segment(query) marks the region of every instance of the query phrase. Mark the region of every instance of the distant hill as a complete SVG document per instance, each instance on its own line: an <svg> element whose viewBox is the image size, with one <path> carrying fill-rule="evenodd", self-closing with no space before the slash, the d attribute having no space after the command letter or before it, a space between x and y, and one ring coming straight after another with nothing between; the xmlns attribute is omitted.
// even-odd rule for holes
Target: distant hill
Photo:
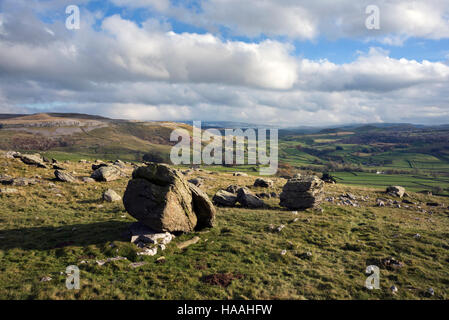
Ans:
<svg viewBox="0 0 449 320"><path fill-rule="evenodd" d="M51 155L58 154L63 157L119 159L141 161L145 156L147 160L167 161L171 146L175 143L170 141L170 133L177 128L183 128L192 131L192 127L186 124L170 122L146 122L109 119L104 117L92 115L71 113L42 113L29 115L1 115L0 120L0 149L7 150L46 152Z"/></svg>

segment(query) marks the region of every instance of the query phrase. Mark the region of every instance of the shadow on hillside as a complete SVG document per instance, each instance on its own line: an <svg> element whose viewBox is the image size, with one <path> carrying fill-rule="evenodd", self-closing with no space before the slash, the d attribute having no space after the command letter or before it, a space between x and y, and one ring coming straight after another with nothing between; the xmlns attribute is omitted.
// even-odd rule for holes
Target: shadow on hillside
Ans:
<svg viewBox="0 0 449 320"><path fill-rule="evenodd" d="M109 221L86 224L76 224L54 227L42 227L22 228L6 230L0 230L0 250L7 250L17 248L28 250L47 250L60 248L68 246L85 246L97 244L103 244L117 240L128 241L127 234L131 222Z"/></svg>

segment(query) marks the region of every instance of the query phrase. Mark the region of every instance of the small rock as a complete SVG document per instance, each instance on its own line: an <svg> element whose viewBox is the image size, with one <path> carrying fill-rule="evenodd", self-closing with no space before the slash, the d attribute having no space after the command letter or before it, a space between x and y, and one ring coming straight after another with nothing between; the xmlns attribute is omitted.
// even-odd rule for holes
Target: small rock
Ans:
<svg viewBox="0 0 449 320"><path fill-rule="evenodd" d="M111 202L120 201L122 200L121 196L117 194L114 190L110 189L108 189L103 193L102 198L104 201Z"/></svg>
<svg viewBox="0 0 449 320"><path fill-rule="evenodd" d="M43 277L40 281L41 282L48 282L52 280L52 278L48 276Z"/></svg>
<svg viewBox="0 0 449 320"><path fill-rule="evenodd" d="M281 255L286 255L287 251L287 249L286 251L285 249L281 251Z"/></svg>
<svg viewBox="0 0 449 320"><path fill-rule="evenodd" d="M137 255L153 256L157 254L157 247L152 247L154 248L143 248L145 249L141 252L138 252Z"/></svg>
<svg viewBox="0 0 449 320"><path fill-rule="evenodd" d="M427 293L429 296L434 296L435 294L434 289L432 288L428 288Z"/></svg>
<svg viewBox="0 0 449 320"><path fill-rule="evenodd" d="M1 188L0 190L0 194L13 194L18 193L18 190L13 188Z"/></svg>
<svg viewBox="0 0 449 320"><path fill-rule="evenodd" d="M191 239L177 244L177 247L182 250L193 244L195 244L201 239L197 236L195 236L195 237Z"/></svg>
<svg viewBox="0 0 449 320"><path fill-rule="evenodd" d="M57 180L60 181L64 182L68 182L72 183L76 181L76 180L73 176L68 173L64 172L60 170L55 170L54 174Z"/></svg>
<svg viewBox="0 0 449 320"><path fill-rule="evenodd" d="M398 288L394 285L390 287L390 289L392 293L392 294L396 294L398 292Z"/></svg>
<svg viewBox="0 0 449 320"><path fill-rule="evenodd" d="M137 262L129 264L130 267L134 269L135 268L140 267L147 264L147 262Z"/></svg>
<svg viewBox="0 0 449 320"><path fill-rule="evenodd" d="M127 260L127 258L126 257L116 256L118 257L109 258L105 260L96 260L96 263L100 266L101 266L108 262L123 260Z"/></svg>
<svg viewBox="0 0 449 320"><path fill-rule="evenodd" d="M269 179L257 178L254 183L254 187L258 187L267 188L273 187L274 183L273 181Z"/></svg>

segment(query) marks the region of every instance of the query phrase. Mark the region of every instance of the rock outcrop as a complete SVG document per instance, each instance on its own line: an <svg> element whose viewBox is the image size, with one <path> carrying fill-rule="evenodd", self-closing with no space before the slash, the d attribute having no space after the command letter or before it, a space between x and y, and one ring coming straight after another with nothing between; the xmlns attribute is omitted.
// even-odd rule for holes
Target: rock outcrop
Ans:
<svg viewBox="0 0 449 320"><path fill-rule="evenodd" d="M102 196L102 199L107 202L112 202L121 201L122 199L123 198L114 191L115 190L109 189L105 191Z"/></svg>
<svg viewBox="0 0 449 320"><path fill-rule="evenodd" d="M117 168L113 166L102 166L97 169L92 173L91 178L92 178L97 181L106 181L104 182L113 181L119 179L122 175L121 171Z"/></svg>
<svg viewBox="0 0 449 320"><path fill-rule="evenodd" d="M42 168L47 168L47 167L44 162L42 157L38 154L20 154L19 157L25 164L32 165Z"/></svg>
<svg viewBox="0 0 449 320"><path fill-rule="evenodd" d="M273 181L269 179L257 178L254 183L254 187L258 187L269 188L273 187L274 183Z"/></svg>
<svg viewBox="0 0 449 320"><path fill-rule="evenodd" d="M220 206L231 207L235 206L235 205L237 201L237 195L233 193L223 190L219 190L214 196L212 200L215 204Z"/></svg>
<svg viewBox="0 0 449 320"><path fill-rule="evenodd" d="M60 170L55 170L54 174L56 178L58 181L67 182L73 183L76 182L76 178L71 175L70 174Z"/></svg>
<svg viewBox="0 0 449 320"><path fill-rule="evenodd" d="M265 206L265 203L248 189L243 187L244 188L240 188L237 192L237 200L243 207L252 208L260 208Z"/></svg>
<svg viewBox="0 0 449 320"><path fill-rule="evenodd" d="M305 176L295 179L291 179L284 185L282 193L280 195L280 205L287 208L295 210L300 209L304 209L316 207L320 204L323 199L324 194L323 193L324 182L316 176Z"/></svg>
<svg viewBox="0 0 449 320"><path fill-rule="evenodd" d="M386 193L387 193L390 195L395 196L401 198L404 196L405 192L405 188L400 186L390 186L386 189Z"/></svg>

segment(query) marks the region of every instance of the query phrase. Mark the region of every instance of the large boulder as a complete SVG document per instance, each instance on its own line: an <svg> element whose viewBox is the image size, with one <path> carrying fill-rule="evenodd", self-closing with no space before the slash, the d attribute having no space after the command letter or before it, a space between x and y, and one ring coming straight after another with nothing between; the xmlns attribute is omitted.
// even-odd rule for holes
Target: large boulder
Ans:
<svg viewBox="0 0 449 320"><path fill-rule="evenodd" d="M42 168L47 168L47 167L44 163L43 158L38 154L20 154L19 157L25 164L32 165Z"/></svg>
<svg viewBox="0 0 449 320"><path fill-rule="evenodd" d="M268 188L273 187L274 183L273 181L269 179L257 178L254 183L254 187L259 187Z"/></svg>
<svg viewBox="0 0 449 320"><path fill-rule="evenodd" d="M390 186L386 189L386 193L390 194L390 195L402 198L404 196L405 192L405 188L400 186Z"/></svg>
<svg viewBox="0 0 449 320"><path fill-rule="evenodd" d="M282 193L280 195L280 205L287 208L296 210L301 209L299 210L316 207L322 202L324 194L323 195L324 182L316 176L302 176L301 178L291 179L284 185Z"/></svg>
<svg viewBox="0 0 449 320"><path fill-rule="evenodd" d="M146 166L135 169L132 175L132 180L129 181L123 198L124 205L129 214L145 225L157 232L189 232L193 231L197 224L198 219L193 210L192 201L192 193L188 183L178 171L163 164L150 163Z"/></svg>
<svg viewBox="0 0 449 320"><path fill-rule="evenodd" d="M69 182L71 183L76 182L76 178L75 178L71 175L70 174L60 170L55 170L54 174L57 180L60 181L65 182Z"/></svg>
<svg viewBox="0 0 449 320"><path fill-rule="evenodd" d="M197 217L197 224L196 229L200 229L214 226L216 210L213 204L208 197L207 194L198 187L191 183L189 183L189 188L192 194L192 201L193 209Z"/></svg>
<svg viewBox="0 0 449 320"><path fill-rule="evenodd" d="M117 168L113 166L104 166L97 169L92 173L91 178L92 178L97 181L106 181L106 182L115 180L120 179L122 175L121 171Z"/></svg>
<svg viewBox="0 0 449 320"><path fill-rule="evenodd" d="M265 206L265 203L248 189L243 187L244 188L240 188L237 192L237 200L243 207L252 208L260 208Z"/></svg>
<svg viewBox="0 0 449 320"><path fill-rule="evenodd" d="M234 207L237 201L237 195L233 193L223 190L219 190L214 196L212 200L216 205L227 207Z"/></svg>

